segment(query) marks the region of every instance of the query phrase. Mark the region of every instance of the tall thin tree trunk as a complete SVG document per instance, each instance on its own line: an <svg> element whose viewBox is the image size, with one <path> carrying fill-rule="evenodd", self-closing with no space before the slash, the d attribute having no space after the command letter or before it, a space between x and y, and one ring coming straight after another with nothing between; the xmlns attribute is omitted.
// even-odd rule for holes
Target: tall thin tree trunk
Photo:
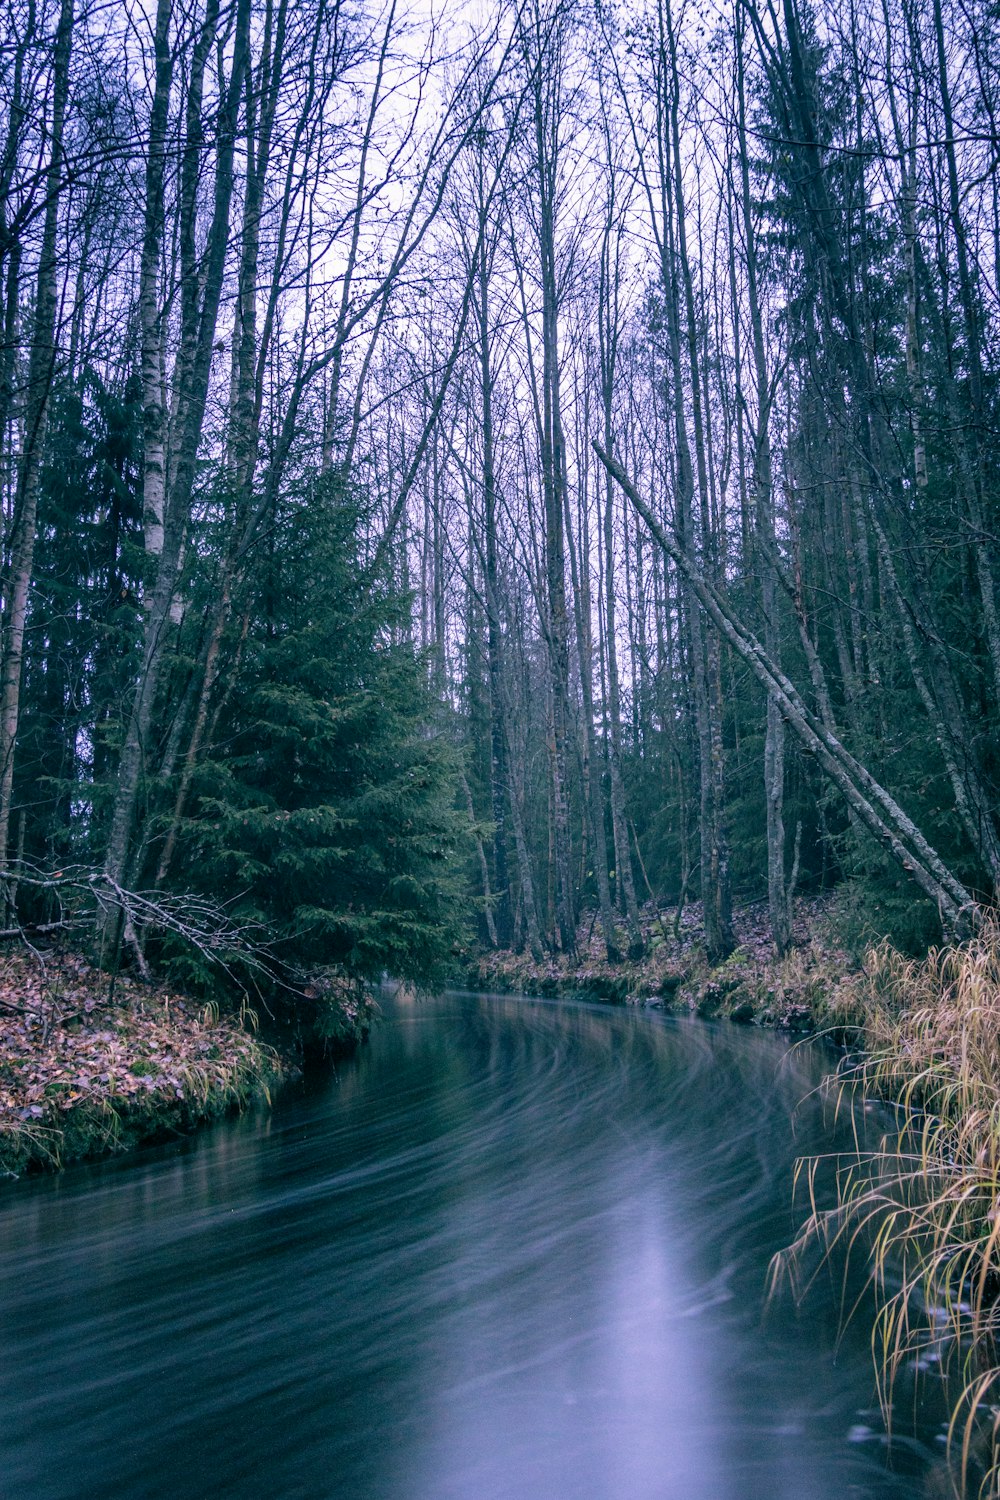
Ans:
<svg viewBox="0 0 1000 1500"><path fill-rule="evenodd" d="M15 749L20 718L22 665L29 592L33 570L43 446L56 365L56 309L57 229L63 182L64 135L73 29L73 0L62 0L53 53L53 89L49 160L45 177L46 203L35 290L35 301L24 425L24 444L10 545L10 565L4 592L4 622L0 676L0 872L8 865Z"/></svg>
<svg viewBox="0 0 1000 1500"><path fill-rule="evenodd" d="M593 652L590 634L590 596L586 573L588 562L582 537L579 557L574 544L570 512L567 503L566 532L570 555L581 691L583 780L590 830L591 856L597 883L599 907L607 957L612 964L620 959L611 900L605 828L605 813L594 714L593 685Z"/></svg>
<svg viewBox="0 0 1000 1500"><path fill-rule="evenodd" d="M773 478L769 427L771 391L761 308L745 121L745 93L742 26L737 33L738 146L741 179L740 186L747 286L756 392L756 409L753 433L752 481L754 496L754 532L765 537L768 546L758 561L765 648L771 659L780 664L780 643L776 582L770 559L776 549L774 515ZM769 917L772 936L779 957L788 950L792 937L791 915L785 875L784 784L784 724L776 700L767 695L764 759Z"/></svg>
<svg viewBox="0 0 1000 1500"><path fill-rule="evenodd" d="M497 940L501 947L507 948L512 940L512 918L508 856L506 738L504 718L504 698L499 569L497 545L497 494L494 441L492 356L489 313L489 261L487 245L486 200L481 177L478 182L479 256L477 297L476 304L482 420L483 507L484 519L484 579L487 620L487 644L490 714L490 774Z"/></svg>
<svg viewBox="0 0 1000 1500"><path fill-rule="evenodd" d="M616 601L617 588L614 513L614 487L609 474L605 473L602 514L604 579L604 633L607 674L607 754L612 828L617 889L621 894L629 938L630 957L636 960L642 956L644 945L639 920L626 815L622 754L621 696L618 657ZM605 447L611 451L614 395L620 330L617 306L620 285L620 267L612 257L612 238L615 232L614 216L616 207L612 196L602 237L600 268L598 320L602 423Z"/></svg>
<svg viewBox="0 0 1000 1500"><path fill-rule="evenodd" d="M694 550L693 501L698 498L702 549L705 571L714 578L718 568L718 539L713 535L703 413L696 310L687 235L679 124L680 88L676 39L671 9L660 5L661 48L666 49L664 85L670 96L663 102L668 206L672 203L673 261L667 298L678 297L671 315L674 353L675 419L679 460L682 466L686 533L685 544ZM720 639L705 636L697 608L689 610L701 781L701 879L706 945L713 962L724 958L733 948L728 842L725 824ZM681 297L684 303L688 370L697 482L691 465L679 330L676 326Z"/></svg>
<svg viewBox="0 0 1000 1500"><path fill-rule="evenodd" d="M982 505L981 428L985 421L982 350L979 315L963 215L955 146L955 129L945 43L941 0L933 0L933 14L938 62L940 95L944 125L944 145L948 175L949 207L958 276L958 289L965 326L972 422L959 422L957 436L972 534L972 547L982 606L986 640L992 672L995 703L1000 708L1000 631L995 586Z"/></svg>
<svg viewBox="0 0 1000 1500"><path fill-rule="evenodd" d="M201 439L230 228L236 129L249 51L250 0L238 0L231 70L227 85L220 79L223 99L218 122L212 217L200 266L196 254L197 187L201 176L203 139L202 106L205 67L213 45L219 18L219 0L210 0L193 58L187 96L187 126L181 173L182 332L177 374L178 404L170 465L170 485L165 505L162 547L157 557L156 576L146 611L142 662L122 751L104 867L111 884L121 886L129 865L130 848L151 741L155 707L170 631L171 613ZM105 951L118 944L119 912L110 907L100 916L100 938Z"/></svg>

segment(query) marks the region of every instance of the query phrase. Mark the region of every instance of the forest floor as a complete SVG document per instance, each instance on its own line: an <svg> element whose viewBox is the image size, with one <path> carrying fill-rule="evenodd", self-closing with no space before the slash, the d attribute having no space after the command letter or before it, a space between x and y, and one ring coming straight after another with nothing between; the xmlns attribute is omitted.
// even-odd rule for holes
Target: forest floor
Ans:
<svg viewBox="0 0 1000 1500"><path fill-rule="evenodd" d="M529 953L487 952L479 957L468 972L468 982L478 989L566 996L579 995L676 1011L689 1010L708 1018L726 1016L739 1022L773 1026L799 1032L830 1031L839 1036L862 1024L862 966L838 943L829 896L798 898L794 904L794 943L786 957L777 959L771 939L766 901L745 907L733 914L737 947L723 963L712 967L706 959L700 905L692 902L678 917L674 911L642 914L646 953L640 961L609 961L598 925L588 920L579 931L576 959L555 954L536 963Z"/></svg>
<svg viewBox="0 0 1000 1500"><path fill-rule="evenodd" d="M299 1071L291 1047L280 1052L257 1038L246 1023L251 1016L220 1016L214 1004L204 1005L161 984L146 984L120 975L113 981L79 954L16 950L0 955L0 1179L32 1169L57 1168L72 1160L125 1150L146 1141L183 1134L201 1123L264 1099Z"/></svg>

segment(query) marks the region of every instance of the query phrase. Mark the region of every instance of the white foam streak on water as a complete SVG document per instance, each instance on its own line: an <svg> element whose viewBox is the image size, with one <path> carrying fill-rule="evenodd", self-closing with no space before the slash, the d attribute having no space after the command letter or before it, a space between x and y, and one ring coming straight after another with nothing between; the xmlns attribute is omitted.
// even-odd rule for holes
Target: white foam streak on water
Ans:
<svg viewBox="0 0 1000 1500"><path fill-rule="evenodd" d="M393 1010L369 1047L322 1090L279 1104L272 1116L227 1123L182 1146L13 1188L0 1196L0 1488L1 1500L129 1500L133 1497L341 1497L358 1500L900 1500L918 1495L931 1435L925 1431L890 1472L879 1442L850 1442L851 1430L872 1422L870 1353L862 1319L834 1355L837 1311L828 1287L798 1316L787 1300L763 1319L766 1262L791 1233L790 1178L795 1154L829 1142L817 1101L792 1114L820 1076L824 1060L769 1036L599 1008L455 996Z"/></svg>

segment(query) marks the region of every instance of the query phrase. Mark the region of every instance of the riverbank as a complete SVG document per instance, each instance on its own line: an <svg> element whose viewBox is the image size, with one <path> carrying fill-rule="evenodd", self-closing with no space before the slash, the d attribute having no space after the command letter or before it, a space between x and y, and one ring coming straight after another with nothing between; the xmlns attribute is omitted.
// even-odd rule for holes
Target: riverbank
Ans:
<svg viewBox="0 0 1000 1500"><path fill-rule="evenodd" d="M183 1133L199 1124L269 1096L290 1075L290 1062L252 1036L245 1026L162 986L141 984L120 975L114 983L79 954L9 952L0 959L0 1175L18 1175L29 1169L56 1168L80 1158L129 1149L149 1139Z"/></svg>
<svg viewBox="0 0 1000 1500"><path fill-rule="evenodd" d="M947 1447L957 1496L1000 1496L1000 915L984 912L975 935L962 942L932 950L922 959L908 959L883 942L867 953L860 996L865 1020L858 1047L837 1078L836 1106L854 1117L857 1151L837 1160L832 1207L809 1193L810 1210L796 1241L774 1266L795 1280L816 1245L831 1259L862 1261L879 1310L873 1337L880 1399L888 1415L898 1374L916 1369L944 1379L953 1412ZM892 1123L873 1140L863 1119L873 1098L893 1104ZM820 1156L804 1163L803 1179L811 1182L832 1164Z"/></svg>
<svg viewBox="0 0 1000 1500"><path fill-rule="evenodd" d="M467 971L466 981L475 989L569 997L574 995L676 1011L690 1011L710 1020L719 1017L803 1033L827 1030L841 1038L863 1024L863 966L838 942L829 896L796 899L793 915L793 948L779 960L771 943L766 904L760 902L733 915L737 946L725 962L713 966L706 960L700 907L694 902L680 913L643 914L644 958L610 963L602 939L592 922L580 927L576 959L551 954L536 962L529 953L487 952L478 957Z"/></svg>
<svg viewBox="0 0 1000 1500"><path fill-rule="evenodd" d="M79 954L16 950L0 955L0 1177L59 1167L78 1159L127 1150L148 1141L184 1134L201 1124L269 1098L300 1071L295 1042L271 1047L254 1034L256 1017L245 1008L241 1016L227 1016L162 984L146 984L120 975L113 981ZM340 1051L362 1038L371 1020L354 994L324 996L328 1037Z"/></svg>

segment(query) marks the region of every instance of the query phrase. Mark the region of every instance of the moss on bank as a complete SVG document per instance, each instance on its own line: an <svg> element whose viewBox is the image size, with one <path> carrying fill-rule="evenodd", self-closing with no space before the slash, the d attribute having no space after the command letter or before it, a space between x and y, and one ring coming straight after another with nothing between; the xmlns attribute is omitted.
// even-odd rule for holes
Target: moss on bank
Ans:
<svg viewBox="0 0 1000 1500"><path fill-rule="evenodd" d="M299 1040L293 1037L279 1050L262 1042L250 1028L256 1018L245 1008L241 1016L220 1016L215 1005L202 1005L167 988L120 977L113 982L81 956L72 953L31 955L21 950L0 956L0 1175L18 1175L27 1170L58 1168L73 1160L126 1150L149 1140L186 1132L198 1125L262 1100L268 1102L278 1086L298 1073ZM323 993L326 1020L337 1050L348 1050L368 1032L374 1004L353 993L341 996L331 988Z"/></svg>

